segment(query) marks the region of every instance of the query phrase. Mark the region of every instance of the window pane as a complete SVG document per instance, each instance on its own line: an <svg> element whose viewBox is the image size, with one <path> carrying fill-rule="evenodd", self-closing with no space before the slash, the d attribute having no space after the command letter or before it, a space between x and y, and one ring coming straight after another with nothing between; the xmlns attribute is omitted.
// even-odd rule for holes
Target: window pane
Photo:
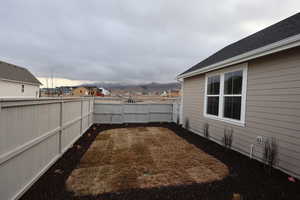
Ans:
<svg viewBox="0 0 300 200"><path fill-rule="evenodd" d="M219 110L219 97L207 97L207 114L215 115L218 116Z"/></svg>
<svg viewBox="0 0 300 200"><path fill-rule="evenodd" d="M217 95L219 94L220 84L220 76L212 76L214 77L209 77L208 79L208 83L207 94L213 95Z"/></svg>
<svg viewBox="0 0 300 200"><path fill-rule="evenodd" d="M224 100L224 117L233 119L240 120L241 114L241 97L225 97Z"/></svg>
<svg viewBox="0 0 300 200"><path fill-rule="evenodd" d="M241 94L242 90L242 80L243 78L242 71L238 71L234 72L230 72L225 74L224 89L224 94Z"/></svg>

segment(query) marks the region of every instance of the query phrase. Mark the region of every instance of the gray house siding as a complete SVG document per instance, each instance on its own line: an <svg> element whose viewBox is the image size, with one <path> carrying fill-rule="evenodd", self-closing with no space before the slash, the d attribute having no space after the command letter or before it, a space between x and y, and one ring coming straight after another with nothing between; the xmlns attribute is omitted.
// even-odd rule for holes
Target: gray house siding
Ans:
<svg viewBox="0 0 300 200"><path fill-rule="evenodd" d="M209 119L203 116L205 85L205 74L200 75L184 79L183 88L183 121L188 118L191 131L202 135L204 123L209 123L209 133L212 140L221 143L225 127L232 127L234 131L233 142L232 147L236 150L249 156L251 143L254 145L253 157L259 160L262 159L263 145L256 143L256 136L263 136L263 138L275 137L278 142L279 153L278 158L278 168L286 172L299 178L300 176L300 48L295 48L283 52L253 60L248 62L248 76L246 106L245 123L244 127L238 126L217 120Z"/></svg>

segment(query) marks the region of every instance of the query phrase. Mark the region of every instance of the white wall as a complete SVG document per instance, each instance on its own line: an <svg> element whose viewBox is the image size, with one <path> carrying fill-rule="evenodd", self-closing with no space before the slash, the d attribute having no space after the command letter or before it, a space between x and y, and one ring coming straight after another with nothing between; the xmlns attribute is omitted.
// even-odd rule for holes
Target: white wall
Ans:
<svg viewBox="0 0 300 200"><path fill-rule="evenodd" d="M0 80L0 98L10 98L23 97L27 97L32 98L39 97L39 86L27 84L24 83L24 91L22 94L22 85L21 83L6 81Z"/></svg>

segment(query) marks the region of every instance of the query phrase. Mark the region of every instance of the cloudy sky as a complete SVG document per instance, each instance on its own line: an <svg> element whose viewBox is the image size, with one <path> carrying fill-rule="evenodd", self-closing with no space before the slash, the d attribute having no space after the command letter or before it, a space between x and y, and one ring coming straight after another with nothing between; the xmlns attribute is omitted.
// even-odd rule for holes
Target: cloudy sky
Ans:
<svg viewBox="0 0 300 200"><path fill-rule="evenodd" d="M76 84L87 81L129 82L134 83L155 81L164 82L174 81L177 74L200 61L224 46L296 13L300 10L300 0L253 0L249 1L231 0L222 1L218 0L199 1L195 0L94 0L2 0L0 10L0 60L27 67L43 81L52 74L57 78L54 84Z"/></svg>

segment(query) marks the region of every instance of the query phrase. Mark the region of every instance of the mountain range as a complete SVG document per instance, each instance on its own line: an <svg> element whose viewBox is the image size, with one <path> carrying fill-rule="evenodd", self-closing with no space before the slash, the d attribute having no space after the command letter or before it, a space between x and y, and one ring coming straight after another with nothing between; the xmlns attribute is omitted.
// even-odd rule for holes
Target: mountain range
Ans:
<svg viewBox="0 0 300 200"><path fill-rule="evenodd" d="M104 83L98 82L100 83L86 84L81 86L95 86L100 88L104 88L111 91L117 90L130 91L152 92L160 92L168 90L178 90L182 87L181 86L178 82L162 83L159 83L155 82L143 84L136 84L116 83Z"/></svg>

